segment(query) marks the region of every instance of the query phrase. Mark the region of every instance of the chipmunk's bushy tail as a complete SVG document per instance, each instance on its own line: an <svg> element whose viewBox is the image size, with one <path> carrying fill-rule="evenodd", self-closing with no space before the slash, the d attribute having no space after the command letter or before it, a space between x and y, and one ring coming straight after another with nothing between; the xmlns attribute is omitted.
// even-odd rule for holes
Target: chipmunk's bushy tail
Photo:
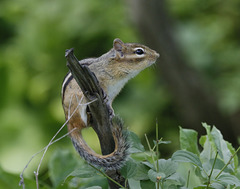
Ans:
<svg viewBox="0 0 240 189"><path fill-rule="evenodd" d="M115 116L113 119L112 133L114 138L115 144L115 149L111 154L105 155L100 155L94 152L86 143L82 137L81 134L76 138L72 138L72 142L75 148L82 158L83 158L89 163L95 166L100 167L106 170L116 170L121 168L124 164L128 155L128 150L130 146L129 142L127 140L127 132L123 132L123 122L119 117Z"/></svg>

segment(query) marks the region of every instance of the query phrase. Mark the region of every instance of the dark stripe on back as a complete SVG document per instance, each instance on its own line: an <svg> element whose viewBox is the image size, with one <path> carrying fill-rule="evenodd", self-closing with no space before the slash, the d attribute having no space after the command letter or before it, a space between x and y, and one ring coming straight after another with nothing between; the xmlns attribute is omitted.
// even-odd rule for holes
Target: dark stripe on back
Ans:
<svg viewBox="0 0 240 189"><path fill-rule="evenodd" d="M70 74L72 73L68 72L69 73L65 76L62 84L65 82L65 85L62 87L64 87L62 91L62 101L64 98L64 96L66 88L70 81L73 79L73 75L70 76L66 82L65 81L65 80L69 75Z"/></svg>

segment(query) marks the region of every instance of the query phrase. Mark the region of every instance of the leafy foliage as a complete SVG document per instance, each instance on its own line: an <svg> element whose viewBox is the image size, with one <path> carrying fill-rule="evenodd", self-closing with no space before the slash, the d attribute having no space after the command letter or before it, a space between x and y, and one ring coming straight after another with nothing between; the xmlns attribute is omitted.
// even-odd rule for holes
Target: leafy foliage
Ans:
<svg viewBox="0 0 240 189"><path fill-rule="evenodd" d="M200 144L203 150L199 150L197 142L197 133L190 129L184 129L180 127L180 143L181 149L173 153L170 159L165 159L158 157L158 145L170 143L157 138L153 143L153 148L149 143L149 151L145 150L136 134L129 131L129 138L132 148L130 149L131 157L129 157L125 165L121 170L121 174L126 178L131 189L139 188L176 189L186 189L190 188L199 189L207 188L212 189L222 189L227 188L229 189L240 188L240 179L237 153L240 149L240 146L236 151L229 143L223 139L222 135L216 127L211 127L204 123L203 126L206 130L207 134L200 137ZM87 164L82 160L78 158L67 150L57 149L49 161L49 175L54 188L85 188L89 189L108 188L106 176L102 170ZM1 173L9 180L12 176ZM1 185L3 181L4 180L0 180ZM27 184L31 185L33 181ZM121 187L126 189L126 186Z"/></svg>

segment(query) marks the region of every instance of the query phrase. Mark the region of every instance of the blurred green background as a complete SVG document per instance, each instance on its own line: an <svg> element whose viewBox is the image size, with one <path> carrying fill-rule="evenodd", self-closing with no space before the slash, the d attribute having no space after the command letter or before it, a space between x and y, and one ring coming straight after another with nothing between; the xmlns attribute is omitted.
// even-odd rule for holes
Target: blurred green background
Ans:
<svg viewBox="0 0 240 189"><path fill-rule="evenodd" d="M118 0L94 0L82 1L72 0L68 1L64 0L14 0L10 1L2 0L0 4L0 120L0 167L9 172L20 173L31 156L45 146L65 121L61 103L60 91L63 79L68 70L64 55L66 49L74 47L76 56L80 59L99 56L111 49L113 39L117 37L126 42L133 42L146 43L131 15L133 9L128 3ZM169 23L173 26L171 32L172 36L182 51L181 56L188 61L188 66L198 71L217 97L217 104L221 112L227 117L238 121L240 102L240 20L240 4L238 0L225 1L215 0L206 1L188 0L168 0L165 9L173 22ZM158 64L161 64L161 56L155 66L144 71L134 79L130 81L115 101L114 106L115 112L123 118L128 128L136 133L143 139L144 133L148 133L149 137L154 136L156 120L157 117L160 127L160 135L166 140L172 140L171 148L161 150L166 156L172 153L178 146L178 125L184 126L176 109L185 107L175 106L174 97L168 89L167 84L161 78L161 73L165 70L159 70ZM49 156L54 148L73 148L68 137L52 146L44 162L46 164ZM37 168L38 159L26 170L29 176ZM94 147L94 140L91 133L88 142ZM67 132L66 127L61 135ZM150 44L146 44L153 48Z"/></svg>

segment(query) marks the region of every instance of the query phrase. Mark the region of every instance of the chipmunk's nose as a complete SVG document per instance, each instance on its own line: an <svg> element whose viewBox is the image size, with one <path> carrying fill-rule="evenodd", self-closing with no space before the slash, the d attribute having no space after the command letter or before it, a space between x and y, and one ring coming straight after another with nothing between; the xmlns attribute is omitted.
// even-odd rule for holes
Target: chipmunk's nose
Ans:
<svg viewBox="0 0 240 189"><path fill-rule="evenodd" d="M160 56L160 54L155 51L155 54L158 59Z"/></svg>

